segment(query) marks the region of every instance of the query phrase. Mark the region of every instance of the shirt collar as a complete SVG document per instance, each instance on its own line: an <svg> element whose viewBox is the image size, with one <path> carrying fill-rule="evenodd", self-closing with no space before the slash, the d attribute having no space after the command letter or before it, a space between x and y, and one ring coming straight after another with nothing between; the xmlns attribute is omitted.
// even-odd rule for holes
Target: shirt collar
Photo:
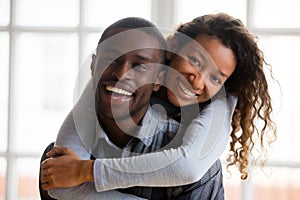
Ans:
<svg viewBox="0 0 300 200"><path fill-rule="evenodd" d="M143 118L141 127L136 134L135 138L137 138L147 146L151 146L154 137L158 130L159 126L159 124L162 120L167 118L165 114L157 111L150 106L148 106L147 110ZM99 139L105 139L107 143L113 146L116 146L109 139L107 135L103 129L99 124L100 123L96 123L96 137L94 143L95 141L96 144Z"/></svg>

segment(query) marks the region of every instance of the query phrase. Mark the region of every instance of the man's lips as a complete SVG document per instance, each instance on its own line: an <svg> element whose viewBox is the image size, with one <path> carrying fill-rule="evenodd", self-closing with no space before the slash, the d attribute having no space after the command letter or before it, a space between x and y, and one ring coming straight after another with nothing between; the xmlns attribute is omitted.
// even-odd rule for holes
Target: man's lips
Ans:
<svg viewBox="0 0 300 200"><path fill-rule="evenodd" d="M119 88L113 86L107 85L105 88L106 90L115 94L123 95L126 96L130 97L134 94L132 92Z"/></svg>

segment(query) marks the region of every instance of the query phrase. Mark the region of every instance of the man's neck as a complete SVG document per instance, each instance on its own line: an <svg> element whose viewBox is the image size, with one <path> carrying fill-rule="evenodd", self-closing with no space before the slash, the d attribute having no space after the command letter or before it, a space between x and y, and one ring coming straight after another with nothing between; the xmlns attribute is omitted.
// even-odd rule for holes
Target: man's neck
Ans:
<svg viewBox="0 0 300 200"><path fill-rule="evenodd" d="M138 129L138 126L134 124L134 127L133 125L130 127L127 125L132 124L131 118L129 119L118 120L118 124L115 120L107 118L101 117L99 117L99 121L101 126L104 130L110 141L116 145L117 146L121 148L125 147L128 142L133 138Z"/></svg>

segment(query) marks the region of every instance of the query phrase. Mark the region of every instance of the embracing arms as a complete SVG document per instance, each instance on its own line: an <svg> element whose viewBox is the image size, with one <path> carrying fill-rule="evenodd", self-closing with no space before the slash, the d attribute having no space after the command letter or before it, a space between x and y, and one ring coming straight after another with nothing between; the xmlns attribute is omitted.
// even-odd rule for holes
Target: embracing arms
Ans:
<svg viewBox="0 0 300 200"><path fill-rule="evenodd" d="M237 100L236 98L231 96L224 99L216 99L203 110L200 113L197 118L193 120L186 130L183 136L183 143L178 148L172 148L157 152L144 154L138 156L114 159L96 159L94 165L94 180L97 191L102 191L125 187L138 186L177 186L192 183L198 181L210 167L221 155L224 151L228 143L230 135L230 124Z"/></svg>

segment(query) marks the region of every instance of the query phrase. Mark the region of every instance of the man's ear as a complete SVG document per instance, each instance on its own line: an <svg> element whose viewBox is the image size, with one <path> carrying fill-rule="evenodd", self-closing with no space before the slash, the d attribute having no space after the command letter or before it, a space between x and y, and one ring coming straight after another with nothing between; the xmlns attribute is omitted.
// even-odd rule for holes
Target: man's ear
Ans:
<svg viewBox="0 0 300 200"><path fill-rule="evenodd" d="M160 70L158 74L158 76L154 85L153 91L156 92L160 89L161 86L164 82L165 78L166 70Z"/></svg>
<svg viewBox="0 0 300 200"><path fill-rule="evenodd" d="M166 59L169 61L172 57L173 54L177 49L176 50L177 42L176 38L172 35L168 37L167 40L167 46Z"/></svg>
<svg viewBox="0 0 300 200"><path fill-rule="evenodd" d="M94 54L92 54L92 59L91 66L90 66L92 77L94 75L95 65L96 55Z"/></svg>

